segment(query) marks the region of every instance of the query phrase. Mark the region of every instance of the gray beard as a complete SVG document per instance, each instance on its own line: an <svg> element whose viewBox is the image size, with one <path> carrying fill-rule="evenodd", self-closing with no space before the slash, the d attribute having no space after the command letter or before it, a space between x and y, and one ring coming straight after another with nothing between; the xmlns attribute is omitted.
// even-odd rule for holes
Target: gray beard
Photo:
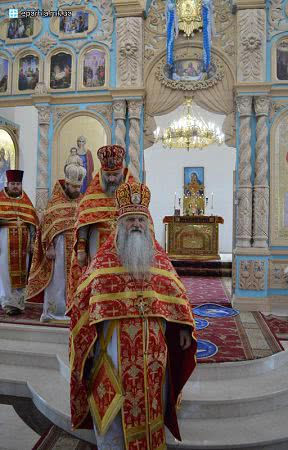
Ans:
<svg viewBox="0 0 288 450"><path fill-rule="evenodd" d="M135 279L143 279L145 275L149 272L150 267L153 262L154 256L154 248L152 239L148 228L143 232L127 232L124 224L118 223L117 248L118 256L122 264Z"/></svg>
<svg viewBox="0 0 288 450"><path fill-rule="evenodd" d="M106 180L103 176L102 178L102 182L104 190L108 197L113 197L118 187L119 187L123 180L123 178L122 176L118 184L112 184L106 181Z"/></svg>

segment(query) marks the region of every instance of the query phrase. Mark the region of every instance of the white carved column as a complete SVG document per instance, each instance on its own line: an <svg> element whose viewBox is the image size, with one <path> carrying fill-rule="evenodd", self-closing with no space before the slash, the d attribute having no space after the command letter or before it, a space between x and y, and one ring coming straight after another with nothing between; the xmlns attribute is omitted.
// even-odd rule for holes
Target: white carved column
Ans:
<svg viewBox="0 0 288 450"><path fill-rule="evenodd" d="M127 107L126 100L114 100L113 103L113 110L115 125L115 144L120 145L125 149L126 149L126 116Z"/></svg>
<svg viewBox="0 0 288 450"><path fill-rule="evenodd" d="M36 106L38 113L39 140L38 145L38 152L37 173L36 196L36 209L41 213L45 208L47 204L49 196L48 177L48 133L51 113L50 106Z"/></svg>
<svg viewBox="0 0 288 450"><path fill-rule="evenodd" d="M141 132L140 127L140 123L143 101L129 100L128 103L129 128L129 136L130 144L129 148L130 164L130 168L131 172L135 177L140 178L140 134Z"/></svg>
<svg viewBox="0 0 288 450"><path fill-rule="evenodd" d="M238 206L237 213L236 236L236 247L251 247L252 229L252 194L251 175L252 171L251 166L251 127L250 122L252 111L252 96L238 96L236 99L237 107L240 118L240 131L239 154L238 177L238 183L237 200Z"/></svg>
<svg viewBox="0 0 288 450"><path fill-rule="evenodd" d="M254 108L255 110L257 123L256 128L256 149L255 168L254 191L253 214L253 247L268 247L268 236L269 214L269 195L268 172L268 146L267 139L268 133L267 118L269 111L270 99L266 96L255 97Z"/></svg>
<svg viewBox="0 0 288 450"><path fill-rule="evenodd" d="M143 17L122 17L116 19L117 41L117 86L120 87L134 86L141 87L143 86L143 66L144 62L143 51Z"/></svg>

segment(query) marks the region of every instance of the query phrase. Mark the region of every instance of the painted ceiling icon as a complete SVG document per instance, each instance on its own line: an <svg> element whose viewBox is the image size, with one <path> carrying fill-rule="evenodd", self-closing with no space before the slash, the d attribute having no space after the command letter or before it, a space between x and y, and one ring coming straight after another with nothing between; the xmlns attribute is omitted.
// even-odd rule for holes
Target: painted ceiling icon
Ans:
<svg viewBox="0 0 288 450"><path fill-rule="evenodd" d="M197 330L201 330L209 326L209 322L207 320L203 319L195 318L196 331Z"/></svg>
<svg viewBox="0 0 288 450"><path fill-rule="evenodd" d="M214 356L217 352L218 354L218 347L213 343L209 341L203 340L197 340L197 351L196 356L197 360L204 358L208 358Z"/></svg>
<svg viewBox="0 0 288 450"><path fill-rule="evenodd" d="M239 311L231 307L227 307L220 305L212 303L207 303L201 305L194 308L193 309L193 314L194 314L198 316L214 318L222 318L235 316L239 314Z"/></svg>

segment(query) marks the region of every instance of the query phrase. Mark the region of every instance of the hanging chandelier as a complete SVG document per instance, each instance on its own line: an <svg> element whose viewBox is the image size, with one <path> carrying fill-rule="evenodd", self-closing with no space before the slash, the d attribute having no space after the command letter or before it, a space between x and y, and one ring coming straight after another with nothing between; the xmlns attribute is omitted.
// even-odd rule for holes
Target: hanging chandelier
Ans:
<svg viewBox="0 0 288 450"><path fill-rule="evenodd" d="M161 131L158 126L154 134L155 142L161 142L165 148L186 149L188 150L193 149L202 149L213 143L219 145L224 143L224 135L214 123L206 123L203 119L192 114L192 99L187 99L184 103L186 113L180 119L175 121L168 127Z"/></svg>

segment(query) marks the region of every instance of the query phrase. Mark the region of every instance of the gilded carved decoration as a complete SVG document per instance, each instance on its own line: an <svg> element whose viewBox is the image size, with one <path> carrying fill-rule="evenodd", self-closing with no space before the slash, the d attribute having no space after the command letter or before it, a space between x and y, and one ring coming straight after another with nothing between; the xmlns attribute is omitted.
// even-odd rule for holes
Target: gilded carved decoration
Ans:
<svg viewBox="0 0 288 450"><path fill-rule="evenodd" d="M112 126L112 120L113 114L112 105L110 104L104 105L106 104L100 104L98 105L93 106L89 106L88 105L87 110L92 110L100 114L106 119L109 124L109 126Z"/></svg>
<svg viewBox="0 0 288 450"><path fill-rule="evenodd" d="M125 150L126 148L126 116L127 106L126 101L121 99L122 100L114 100L113 103L113 111L115 123L115 143L122 146Z"/></svg>
<svg viewBox="0 0 288 450"><path fill-rule="evenodd" d="M34 42L35 46L39 48L42 53L46 55L50 50L52 48L55 46L56 46L57 42L48 32L45 32L39 39Z"/></svg>
<svg viewBox="0 0 288 450"><path fill-rule="evenodd" d="M140 173L140 121L142 110L143 103L142 100L140 101L129 100L128 103L129 131L129 140L130 142L129 147L130 165L131 173L139 179Z"/></svg>
<svg viewBox="0 0 288 450"><path fill-rule="evenodd" d="M238 179L238 190L237 195L238 211L236 229L236 243L237 247L251 247L252 229L252 197L251 174L251 132L250 119L252 112L252 96L238 96L236 99L237 106L240 117L240 135L239 156Z"/></svg>
<svg viewBox="0 0 288 450"><path fill-rule="evenodd" d="M266 16L264 10L253 10L250 9L238 11L237 16L239 35L239 40L237 56L237 76L238 80L243 82L252 81L265 81L266 75L265 71L266 69Z"/></svg>
<svg viewBox="0 0 288 450"><path fill-rule="evenodd" d="M270 260L269 263L269 283L268 287L272 289L287 289L287 278L284 274L284 270L288 267L288 260Z"/></svg>
<svg viewBox="0 0 288 450"><path fill-rule="evenodd" d="M268 31L268 35L270 38L274 35L282 31L286 31L287 29L287 24L286 19L284 13L284 9L283 7L285 3L285 0L270 0L269 4L268 17L268 22L269 26Z"/></svg>
<svg viewBox="0 0 288 450"><path fill-rule="evenodd" d="M150 61L161 52L165 50L166 40L165 32L166 28L165 13L165 3L160 0L152 0L148 16L145 21L144 42L145 42L144 53L146 67ZM214 0L213 5L216 34L213 38L213 47L217 47L227 54L230 59L234 61L236 53L236 35L235 31L236 25L236 16L232 14L230 3L225 0ZM201 33L196 33L193 37L193 43L197 43L202 45L202 37ZM176 41L176 46L181 40L183 44L187 44L187 39L179 35Z"/></svg>
<svg viewBox="0 0 288 450"><path fill-rule="evenodd" d="M239 285L240 289L245 290L265 290L265 262L260 260L245 260L240 261Z"/></svg>
<svg viewBox="0 0 288 450"><path fill-rule="evenodd" d="M253 214L253 247L268 247L269 208L269 195L268 172L268 145L267 140L268 134L267 117L269 113L270 98L266 96L255 97L254 107L256 115L256 142L255 151L256 155L255 162L255 166Z"/></svg>
<svg viewBox="0 0 288 450"><path fill-rule="evenodd" d="M139 86L143 86L143 19L140 17L127 17L125 18L118 18L116 23L117 35L117 67L118 71L117 76L117 82L118 86L131 86L135 85Z"/></svg>
<svg viewBox="0 0 288 450"><path fill-rule="evenodd" d="M38 113L38 120L39 136L38 151L37 174L36 199L36 208L41 211L45 209L48 199L49 190L48 189L48 133L50 121L50 117L51 111L49 106L36 106Z"/></svg>
<svg viewBox="0 0 288 450"><path fill-rule="evenodd" d="M66 115L71 113L72 112L77 110L79 108L77 107L71 106L69 107L55 107L53 110L53 125L54 129L59 125L61 121Z"/></svg>
<svg viewBox="0 0 288 450"><path fill-rule="evenodd" d="M223 79L224 73L223 66L218 58L212 57L211 60L212 64L216 67L216 72L213 77L205 80L193 81L177 80L173 80L169 78L165 75L166 56L162 58L157 66L156 72L155 74L158 80L166 87L177 90L192 91L207 89L210 87L215 86L219 81ZM199 53L199 49L195 50L193 57L195 58ZM177 53L177 59L181 59L181 51ZM182 57L187 57L187 52L183 52L184 53Z"/></svg>

